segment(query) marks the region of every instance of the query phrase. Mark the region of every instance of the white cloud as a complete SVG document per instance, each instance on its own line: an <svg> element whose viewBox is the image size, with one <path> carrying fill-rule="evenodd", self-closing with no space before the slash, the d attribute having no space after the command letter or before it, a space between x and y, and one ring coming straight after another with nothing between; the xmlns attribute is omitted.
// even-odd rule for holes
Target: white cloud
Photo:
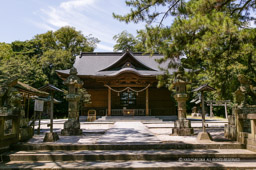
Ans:
<svg viewBox="0 0 256 170"><path fill-rule="evenodd" d="M110 46L104 45L102 44L98 44L97 47L98 50L96 51L111 51L109 52L113 51L113 48Z"/></svg>
<svg viewBox="0 0 256 170"><path fill-rule="evenodd" d="M45 30L50 30L55 31L56 29L46 24L42 23L34 23L37 27Z"/></svg>
<svg viewBox="0 0 256 170"><path fill-rule="evenodd" d="M96 1L94 0L69 0L71 1L63 2L60 4L60 8L62 8L66 10L69 10L81 8L87 5L91 5Z"/></svg>
<svg viewBox="0 0 256 170"><path fill-rule="evenodd" d="M122 1L118 0L105 1L101 0L67 0L55 6L50 6L46 8L41 9L37 14L42 19L35 22L39 23L34 25L40 26L48 30L52 28L56 28L57 29L64 26L70 26L74 27L78 30L81 30L84 35L92 34L92 36L98 38L101 42L97 46L97 50L113 51L113 46L115 42L112 37L124 30L131 32L135 32L136 29L140 29L138 27L125 24L113 19L112 14L113 11L120 13L124 8L120 4L124 5ZM138 26L141 27L141 25Z"/></svg>

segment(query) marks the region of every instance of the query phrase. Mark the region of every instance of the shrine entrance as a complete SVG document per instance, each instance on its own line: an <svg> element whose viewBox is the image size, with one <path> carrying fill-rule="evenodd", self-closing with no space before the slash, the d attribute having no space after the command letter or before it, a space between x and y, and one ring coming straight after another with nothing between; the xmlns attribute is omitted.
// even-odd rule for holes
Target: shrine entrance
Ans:
<svg viewBox="0 0 256 170"><path fill-rule="evenodd" d="M110 116L149 116L150 112L149 107L149 97L148 93L150 85L149 83L145 88L133 88L129 87L123 88L113 88L109 85L105 85L108 89L108 108L107 115ZM112 106L112 97L114 100L114 105L116 105L113 109ZM144 101L141 100L145 99L144 100ZM119 105L119 107L116 106Z"/></svg>

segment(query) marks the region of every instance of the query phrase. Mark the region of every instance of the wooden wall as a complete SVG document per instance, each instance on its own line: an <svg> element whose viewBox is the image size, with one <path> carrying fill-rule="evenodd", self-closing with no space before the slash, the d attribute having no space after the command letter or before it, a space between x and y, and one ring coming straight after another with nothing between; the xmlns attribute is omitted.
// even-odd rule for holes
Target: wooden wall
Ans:
<svg viewBox="0 0 256 170"><path fill-rule="evenodd" d="M168 89L164 88L150 88L149 91L149 107L151 110L151 115L172 115L176 115L176 104L174 101L174 99L171 92Z"/></svg>
<svg viewBox="0 0 256 170"><path fill-rule="evenodd" d="M151 111L151 115L176 115L176 108L175 103L170 91L168 89L164 88L149 88L149 108ZM106 88L102 89L87 89L89 94L91 94L91 99L92 103L90 104L85 105L85 111L81 114L83 115L87 115L87 110L90 109L96 109L98 115L104 115L108 105L108 90L109 89ZM136 98L136 109L145 109L146 101L145 97L146 95L145 91L144 91L140 93L139 92L137 97ZM112 91L111 94L111 105L112 109L121 109L124 107L120 105L120 96L118 96L118 93Z"/></svg>

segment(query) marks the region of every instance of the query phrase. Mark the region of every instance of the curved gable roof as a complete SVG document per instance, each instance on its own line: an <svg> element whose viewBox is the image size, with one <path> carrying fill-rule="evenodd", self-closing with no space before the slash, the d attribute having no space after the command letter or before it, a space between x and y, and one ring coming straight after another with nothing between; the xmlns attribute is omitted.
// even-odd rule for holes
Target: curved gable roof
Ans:
<svg viewBox="0 0 256 170"><path fill-rule="evenodd" d="M110 65L105 68L101 70L98 71L106 71L121 70L124 65L128 62L132 64L131 65L135 67L136 70L142 70L147 71L145 70L152 71L156 71L155 69L151 68L140 61L136 59L130 51L126 51L120 58Z"/></svg>

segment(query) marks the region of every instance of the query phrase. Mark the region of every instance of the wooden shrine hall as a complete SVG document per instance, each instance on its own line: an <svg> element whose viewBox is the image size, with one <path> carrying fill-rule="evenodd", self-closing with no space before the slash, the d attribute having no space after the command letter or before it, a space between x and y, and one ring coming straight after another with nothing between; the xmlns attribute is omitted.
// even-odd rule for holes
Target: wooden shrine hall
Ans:
<svg viewBox="0 0 256 170"><path fill-rule="evenodd" d="M159 115L176 115L175 103L171 93L167 88L157 88L157 82L158 84L157 76L163 74L163 71L161 71L158 63L154 60L163 57L162 55L156 54L152 56L148 55L144 55L141 53L132 53L128 51L124 52L105 52L83 53L79 56L77 56L73 66L77 69L78 75L84 82L84 87L91 96L91 104L85 104L82 110L82 115L87 115L88 110L96 110L97 114L101 116L105 115L112 116L145 116L150 115L154 116ZM57 70L58 76L64 80L69 76L69 70ZM162 67L166 67L166 63L160 65ZM168 71L172 73L173 69Z"/></svg>

